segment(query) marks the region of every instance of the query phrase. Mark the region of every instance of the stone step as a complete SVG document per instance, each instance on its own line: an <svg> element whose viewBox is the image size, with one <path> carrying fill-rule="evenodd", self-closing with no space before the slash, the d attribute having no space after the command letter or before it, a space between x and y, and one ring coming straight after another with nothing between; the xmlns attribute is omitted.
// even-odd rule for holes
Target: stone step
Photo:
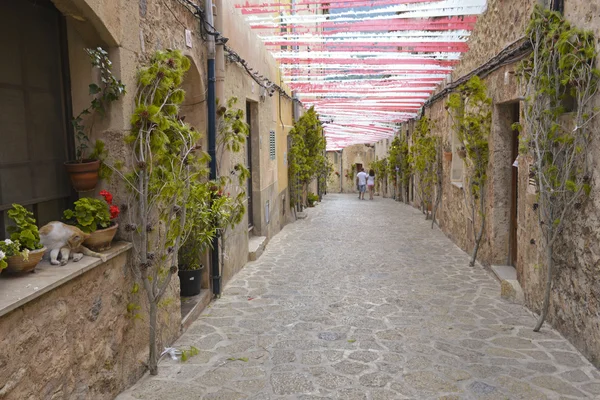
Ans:
<svg viewBox="0 0 600 400"><path fill-rule="evenodd" d="M250 236L248 243L248 260L253 261L257 260L262 254L266 246L267 242L267 237L263 236Z"/></svg>
<svg viewBox="0 0 600 400"><path fill-rule="evenodd" d="M500 281L507 280L515 280L517 279L517 275L516 270L513 266L503 265L492 265L491 268L494 273L496 276Z"/></svg>
<svg viewBox="0 0 600 400"><path fill-rule="evenodd" d="M524 304L524 293L517 279L516 269L514 267L505 265L492 265L491 268L495 275L501 283L501 297L511 302L518 304Z"/></svg>

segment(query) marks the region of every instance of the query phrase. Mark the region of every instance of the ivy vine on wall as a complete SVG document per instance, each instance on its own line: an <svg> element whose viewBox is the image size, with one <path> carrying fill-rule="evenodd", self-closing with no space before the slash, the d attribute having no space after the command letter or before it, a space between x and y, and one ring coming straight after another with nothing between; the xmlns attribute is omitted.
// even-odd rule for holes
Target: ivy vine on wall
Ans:
<svg viewBox="0 0 600 400"><path fill-rule="evenodd" d="M487 94L487 89L484 83L478 76L474 76L466 83L458 88L456 92L450 95L447 107L453 122L453 126L458 138L466 152L465 162L467 173L465 179L466 189L463 190L466 209L471 216L469 222L473 229L475 243L470 263L472 267L476 260L481 241L483 237L486 220L486 190L488 178L487 172L489 160L489 138L492 120L492 100ZM479 216L479 225L477 226L476 214Z"/></svg>

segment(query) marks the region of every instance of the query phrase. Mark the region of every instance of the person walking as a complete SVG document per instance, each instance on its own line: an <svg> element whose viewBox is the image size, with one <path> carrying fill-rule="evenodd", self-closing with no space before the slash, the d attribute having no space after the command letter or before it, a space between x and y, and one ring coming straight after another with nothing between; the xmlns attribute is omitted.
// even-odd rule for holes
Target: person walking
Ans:
<svg viewBox="0 0 600 400"><path fill-rule="evenodd" d="M364 168L361 168L361 171L357 174L356 181L358 187L359 195L359 199L364 200L364 196L366 189L367 179L368 175L364 172Z"/></svg>
<svg viewBox="0 0 600 400"><path fill-rule="evenodd" d="M367 187L369 192L370 198L368 199L373 200L374 198L374 194L375 178L375 174L373 169L369 169L369 174L367 178Z"/></svg>

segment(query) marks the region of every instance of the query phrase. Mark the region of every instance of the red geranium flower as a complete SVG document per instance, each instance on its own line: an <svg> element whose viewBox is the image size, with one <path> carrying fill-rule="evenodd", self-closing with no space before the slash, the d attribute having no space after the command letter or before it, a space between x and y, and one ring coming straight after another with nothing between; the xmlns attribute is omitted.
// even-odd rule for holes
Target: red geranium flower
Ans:
<svg viewBox="0 0 600 400"><path fill-rule="evenodd" d="M113 219L117 218L120 212L118 206L114 205L110 205L110 208L109 208L111 216L111 219Z"/></svg>
<svg viewBox="0 0 600 400"><path fill-rule="evenodd" d="M110 205L112 204L113 197L111 193L106 190L102 190L99 194L103 197L104 197L105 201Z"/></svg>

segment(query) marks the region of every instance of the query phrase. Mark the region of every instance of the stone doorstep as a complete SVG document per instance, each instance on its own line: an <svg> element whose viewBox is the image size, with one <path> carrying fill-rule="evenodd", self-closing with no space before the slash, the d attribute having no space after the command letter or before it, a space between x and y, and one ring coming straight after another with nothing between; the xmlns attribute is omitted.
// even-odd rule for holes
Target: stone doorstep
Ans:
<svg viewBox="0 0 600 400"><path fill-rule="evenodd" d="M256 261L262 254L266 246L267 242L267 237L263 236L250 236L248 243L248 261Z"/></svg>
<svg viewBox="0 0 600 400"><path fill-rule="evenodd" d="M210 288L202 288L200 294L196 295L195 304L192 308L186 315L182 315L181 328L181 334L183 334L200 315L202 312L211 301L212 299L212 292Z"/></svg>
<svg viewBox="0 0 600 400"><path fill-rule="evenodd" d="M517 275L516 270L514 267L506 265L492 265L491 268L493 272L498 279L499 281L508 280L517 280Z"/></svg>
<svg viewBox="0 0 600 400"><path fill-rule="evenodd" d="M491 268L494 274L501 283L501 297L511 302L523 305L524 303L524 293L517 279L516 269L512 266L500 265L493 265Z"/></svg>

